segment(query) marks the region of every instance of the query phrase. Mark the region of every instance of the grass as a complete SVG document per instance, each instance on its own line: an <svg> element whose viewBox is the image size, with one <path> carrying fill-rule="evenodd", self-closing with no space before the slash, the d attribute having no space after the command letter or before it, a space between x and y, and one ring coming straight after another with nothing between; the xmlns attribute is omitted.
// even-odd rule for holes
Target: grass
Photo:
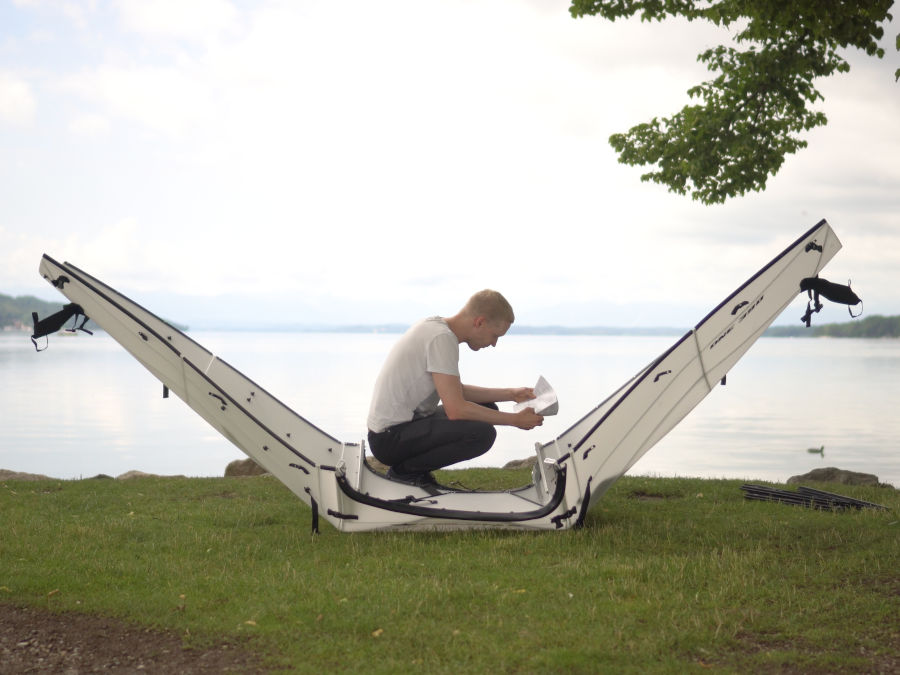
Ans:
<svg viewBox="0 0 900 675"><path fill-rule="evenodd" d="M393 672L873 672L900 669L900 491L830 485L833 491L890 506L890 511L827 512L743 499L739 481L624 477L591 512L582 530L538 533L501 531L341 534L323 522L320 535L310 534L310 511L274 479L159 479L56 481L0 484L0 601L107 615L180 632L189 645L233 639L264 655L270 665L305 672L340 671ZM448 474L473 487L527 483L529 471L474 469Z"/></svg>

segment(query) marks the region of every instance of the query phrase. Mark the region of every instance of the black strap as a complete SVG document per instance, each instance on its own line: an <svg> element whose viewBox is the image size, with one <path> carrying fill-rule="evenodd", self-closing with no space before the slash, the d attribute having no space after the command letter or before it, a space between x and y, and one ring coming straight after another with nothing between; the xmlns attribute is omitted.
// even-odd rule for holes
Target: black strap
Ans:
<svg viewBox="0 0 900 675"><path fill-rule="evenodd" d="M318 505L315 499L311 498L312 519L311 522L311 534L319 534L319 520Z"/></svg>
<svg viewBox="0 0 900 675"><path fill-rule="evenodd" d="M34 329L31 339L37 351L43 351L47 347L39 348L37 338L46 337L62 329L68 320L74 316L73 326L65 331L70 332L82 331L92 335L92 332L84 327L88 319L80 305L73 303L66 305L59 311L41 320L39 318L37 312L32 312L32 317ZM84 317L79 326L78 317Z"/></svg>
<svg viewBox="0 0 900 675"><path fill-rule="evenodd" d="M847 305L851 318L856 318L862 314L862 299L851 289L849 280L847 285L837 284L817 276L802 279L800 283L800 290L807 292L809 298L806 313L800 318L808 328L811 324L812 313L818 313L824 306L820 301L821 296L833 302ZM859 304L861 307L859 313L854 315L850 307Z"/></svg>
<svg viewBox="0 0 900 675"><path fill-rule="evenodd" d="M593 478L589 476L584 494L582 500L581 509L573 526L573 529L580 529L583 527L586 515L590 505L590 495L591 497L590 484Z"/></svg>
<svg viewBox="0 0 900 675"><path fill-rule="evenodd" d="M304 490L310 497L310 504L312 512L311 533L314 534L319 534L319 514L317 501L312 495L312 493L309 487L305 487Z"/></svg>

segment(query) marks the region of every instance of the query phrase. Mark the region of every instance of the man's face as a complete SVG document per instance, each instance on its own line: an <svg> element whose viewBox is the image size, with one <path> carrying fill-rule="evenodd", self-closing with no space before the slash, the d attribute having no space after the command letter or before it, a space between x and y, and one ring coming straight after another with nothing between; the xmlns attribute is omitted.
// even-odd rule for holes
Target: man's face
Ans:
<svg viewBox="0 0 900 675"><path fill-rule="evenodd" d="M486 347L491 347L496 346L498 339L507 333L511 323L502 320L488 320L483 317L477 317L474 322L474 326L473 337L466 342L474 352Z"/></svg>

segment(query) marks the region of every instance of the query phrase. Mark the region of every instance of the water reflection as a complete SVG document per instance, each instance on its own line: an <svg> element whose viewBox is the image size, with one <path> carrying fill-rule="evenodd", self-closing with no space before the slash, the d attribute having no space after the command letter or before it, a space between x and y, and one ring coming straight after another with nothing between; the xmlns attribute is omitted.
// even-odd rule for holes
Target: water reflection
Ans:
<svg viewBox="0 0 900 675"><path fill-rule="evenodd" d="M836 466L878 474L885 481L900 485L900 421L894 412L900 364L900 340L767 339L763 338L730 373L726 387L717 387L687 418L632 468L632 473L780 480L819 466ZM106 335L52 337L49 350L36 354L25 334L0 334L0 373L5 386L0 395L5 420L0 431L0 467L67 478L104 473L114 475L133 469L165 474L220 475L228 461L244 456L175 397L163 400L161 384ZM352 443L363 439L372 384L395 335L206 333L194 337L328 433ZM494 466L533 454L534 442L552 440L675 341L665 337L526 336L506 336L497 348L474 353L462 348L461 365L464 380L488 386L531 385L542 373L560 393L561 412L532 433L503 427L493 451L474 463ZM807 448L825 445L824 457L807 453Z"/></svg>

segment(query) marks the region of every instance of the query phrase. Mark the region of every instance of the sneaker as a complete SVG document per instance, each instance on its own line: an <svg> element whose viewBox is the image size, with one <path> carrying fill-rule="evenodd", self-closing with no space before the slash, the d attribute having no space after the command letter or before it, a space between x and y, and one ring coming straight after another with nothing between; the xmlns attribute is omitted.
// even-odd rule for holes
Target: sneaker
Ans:
<svg viewBox="0 0 900 675"><path fill-rule="evenodd" d="M397 471L391 466L387 472L386 477L391 480L402 483L426 489L436 489L440 487L435 478L430 472L416 473L404 473Z"/></svg>
<svg viewBox="0 0 900 675"><path fill-rule="evenodd" d="M385 475L389 480L422 488L431 495L436 495L451 492L471 492L473 491L460 485L456 482L450 486L437 482L435 476L430 472L416 473L405 473L394 470L391 466L387 471Z"/></svg>

